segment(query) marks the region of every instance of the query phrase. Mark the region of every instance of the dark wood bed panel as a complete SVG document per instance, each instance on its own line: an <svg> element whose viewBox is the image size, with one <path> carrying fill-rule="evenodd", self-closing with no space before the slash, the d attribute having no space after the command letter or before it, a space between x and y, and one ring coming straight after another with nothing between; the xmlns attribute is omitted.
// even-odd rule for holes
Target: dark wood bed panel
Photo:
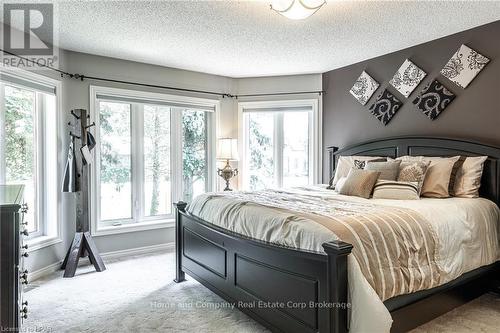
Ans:
<svg viewBox="0 0 500 333"><path fill-rule="evenodd" d="M347 257L353 246L343 242L332 242L323 244L326 254L287 248L241 236L208 223L185 212L186 203L176 203L176 282L182 282L188 274L256 320L273 331L290 333L297 332L341 333L348 331L349 304L347 298L348 283L347 276ZM400 137L362 143L339 150L333 147L328 148L331 174L340 155L364 155L396 157L406 155L448 156L457 155L475 156L488 155L482 180L481 194L499 204L500 182L500 149L483 144L453 139L421 137ZM457 279L437 288L412 294L399 296L384 302L394 318L393 332L407 331L483 293L487 287L487 276L499 267L495 264L468 273ZM319 306L310 306L311 302Z"/></svg>

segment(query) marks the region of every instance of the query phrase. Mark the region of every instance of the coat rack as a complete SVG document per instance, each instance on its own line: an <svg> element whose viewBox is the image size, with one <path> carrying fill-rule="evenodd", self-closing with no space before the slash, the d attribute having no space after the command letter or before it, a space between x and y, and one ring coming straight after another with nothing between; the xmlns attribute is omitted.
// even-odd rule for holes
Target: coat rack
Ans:
<svg viewBox="0 0 500 333"><path fill-rule="evenodd" d="M95 126L95 122L87 126L87 122L90 117L85 109L76 109L71 111L71 115L75 118L74 129L80 133L74 133L70 130L69 134L73 143L79 142L73 150L75 153L73 157L76 161L75 181L80 185L77 197L76 222L76 231L74 238L61 267L64 271L64 278L74 277L79 260L82 257L88 256L90 261L94 266L97 272L104 271L106 268L90 233L89 204L90 191L89 184L89 167L90 161L86 160L82 150L88 148L88 139L87 132L90 127ZM78 191L78 185L72 190L67 192ZM71 125L70 121L67 125Z"/></svg>

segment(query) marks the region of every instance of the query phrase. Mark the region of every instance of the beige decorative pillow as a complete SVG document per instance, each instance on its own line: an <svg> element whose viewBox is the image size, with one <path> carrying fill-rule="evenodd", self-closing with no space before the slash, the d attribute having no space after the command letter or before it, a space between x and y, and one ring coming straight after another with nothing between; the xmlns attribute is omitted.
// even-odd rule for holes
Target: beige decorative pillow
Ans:
<svg viewBox="0 0 500 333"><path fill-rule="evenodd" d="M363 161L378 159L385 159L385 157L369 156L340 156L337 161L335 173L334 177L330 181L328 188L333 189L338 181L342 177L347 177L351 168L355 167L354 160Z"/></svg>
<svg viewBox="0 0 500 333"><path fill-rule="evenodd" d="M347 178L342 186L339 190L340 194L351 196L356 196L364 198L369 198L376 182L379 176L380 172L376 171L365 170L361 170L352 168L349 172Z"/></svg>
<svg viewBox="0 0 500 333"><path fill-rule="evenodd" d="M373 199L385 199L408 200L416 200L420 199L419 192L419 184L416 182L389 181L389 180L378 180L374 187L373 194Z"/></svg>
<svg viewBox="0 0 500 333"><path fill-rule="evenodd" d="M462 165L458 170L452 195L458 197L471 198L475 198L479 197L479 190L481 183L481 179L483 171L484 166L484 162L487 160L488 156L480 156L478 157L467 157Z"/></svg>
<svg viewBox="0 0 500 333"><path fill-rule="evenodd" d="M396 161L378 162L371 161L367 161L364 169L367 170L380 171L379 180L390 180L395 181L399 173L399 168L401 161L397 160Z"/></svg>
<svg viewBox="0 0 500 333"><path fill-rule="evenodd" d="M450 196L449 191L449 185L453 168L455 164L460 158L460 156L450 157L439 157L417 156L404 156L399 159L406 162L419 161L430 162L429 166L427 169L421 192L421 195L425 197L440 198L446 198Z"/></svg>
<svg viewBox="0 0 500 333"><path fill-rule="evenodd" d="M416 161L418 162L406 162L402 161L400 165L399 173L397 181L406 182L414 182L418 184L418 191L419 195L420 195L423 184L425 177L426 172L430 162Z"/></svg>
<svg viewBox="0 0 500 333"><path fill-rule="evenodd" d="M454 194L453 193L455 183L457 176L458 171L462 166L466 158L466 156L460 156L460 159L454 164L450 178L449 188L449 192L450 196Z"/></svg>

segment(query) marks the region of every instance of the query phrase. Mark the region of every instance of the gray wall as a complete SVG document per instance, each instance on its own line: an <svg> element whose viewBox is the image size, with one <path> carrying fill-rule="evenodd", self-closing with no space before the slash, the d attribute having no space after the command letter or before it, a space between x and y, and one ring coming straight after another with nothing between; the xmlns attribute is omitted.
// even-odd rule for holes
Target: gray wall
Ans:
<svg viewBox="0 0 500 333"><path fill-rule="evenodd" d="M246 78L238 79L164 67L100 56L61 50L60 55L60 68L70 73L80 73L85 75L140 82L184 88L215 91L235 94L240 93L261 93L281 91L288 91L321 90L321 74L275 77ZM75 205L74 194L64 193L62 197L62 214L61 218L63 242L31 252L27 262L28 269L32 272L43 268L62 260L72 240L75 230ZM160 229L94 237L100 253L104 253L169 243L174 241L173 227ZM69 110L76 108L90 109L89 85L96 85L138 90L142 88L134 86L87 81L79 81L66 78L62 80L62 122L63 126L70 119ZM238 133L237 108L237 100L225 98L221 100L221 106L217 136L237 137ZM65 128L59 135L60 175L64 166L68 140ZM179 92L157 89L144 88L146 91L180 94ZM51 72L36 72L60 80L59 76ZM214 97L201 94L184 94L192 96L208 98Z"/></svg>
<svg viewBox="0 0 500 333"><path fill-rule="evenodd" d="M323 100L323 147L334 146L341 147L371 139L405 135L426 135L452 137L476 140L495 145L500 146L500 45L499 41L500 31L500 20L492 23L416 46L328 72L323 74L323 87L326 91ZM428 74L407 100L393 88L388 89L405 103L386 127L368 112L368 108L383 89L406 58L410 58ZM439 74L440 70L459 47L462 44L466 44L492 60L465 90L460 88ZM419 111L411 102L426 83L437 77L446 87L455 93L457 97L443 113L435 120L431 121ZM366 105L362 106L349 92L354 82L364 69L382 85ZM328 181L328 161L324 159L323 178L324 182Z"/></svg>

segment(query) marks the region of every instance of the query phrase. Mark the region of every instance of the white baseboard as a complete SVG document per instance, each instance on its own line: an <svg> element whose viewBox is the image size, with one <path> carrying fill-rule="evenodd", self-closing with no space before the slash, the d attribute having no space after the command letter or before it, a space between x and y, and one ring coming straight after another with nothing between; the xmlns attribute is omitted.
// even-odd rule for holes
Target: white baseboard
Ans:
<svg viewBox="0 0 500 333"><path fill-rule="evenodd" d="M30 283L45 276L49 275L59 270L62 263L62 260L60 261L52 264L32 272L28 272L28 280Z"/></svg>
<svg viewBox="0 0 500 333"><path fill-rule="evenodd" d="M152 253L156 253L162 251L173 250L175 246L175 243L171 243L161 244L142 247L101 253L101 257L103 260L108 259L114 259L131 256ZM62 263L62 260L57 262L32 272L29 272L28 277L29 281L31 282L53 273L59 270ZM90 264L89 259L87 258L81 258L78 265L86 265Z"/></svg>

